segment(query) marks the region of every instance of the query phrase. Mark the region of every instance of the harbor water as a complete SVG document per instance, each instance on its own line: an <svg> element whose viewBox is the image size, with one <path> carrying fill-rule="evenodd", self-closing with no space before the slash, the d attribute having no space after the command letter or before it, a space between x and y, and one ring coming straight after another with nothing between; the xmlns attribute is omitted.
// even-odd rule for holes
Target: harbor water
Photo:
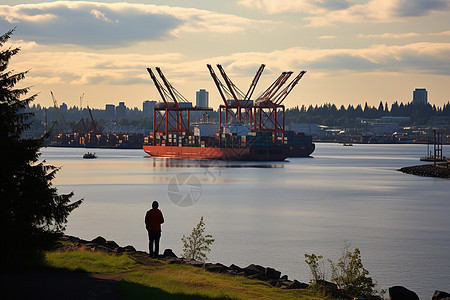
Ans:
<svg viewBox="0 0 450 300"><path fill-rule="evenodd" d="M344 147L339 144L317 144L312 158L290 158L284 162L234 162L174 160L148 157L142 150L100 149L88 149L99 157L91 160L82 160L86 149L78 148L43 148L41 158L50 164L62 167L53 183L60 193L75 192L74 200L84 198L83 204L70 215L66 233L88 240L100 235L123 246L131 244L139 250L148 251L148 241L144 225L144 216L154 200L158 200L166 221L163 225L161 249L170 248L179 256L182 252L181 236L189 234L203 215L206 225L206 232L213 235L215 242L208 256L209 261L244 267L252 263L275 268L293 279L308 283L311 276L304 259L304 253L314 253L337 261L345 244L349 243L361 250L364 265L381 290L396 285L402 285L416 292L421 299L430 299L435 290L450 291L450 181L446 179L420 177L397 172L400 167L424 164L418 159L426 154L426 145L358 145ZM448 156L450 148L444 145L443 153Z"/></svg>

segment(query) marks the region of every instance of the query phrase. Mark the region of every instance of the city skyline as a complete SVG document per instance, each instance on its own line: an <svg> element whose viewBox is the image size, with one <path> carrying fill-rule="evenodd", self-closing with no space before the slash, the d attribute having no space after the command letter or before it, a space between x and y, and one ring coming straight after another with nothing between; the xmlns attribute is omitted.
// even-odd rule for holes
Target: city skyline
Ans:
<svg viewBox="0 0 450 300"><path fill-rule="evenodd" d="M65 102L70 107L79 105L80 96L85 93L84 102L95 108L104 108L106 104L125 101L129 107L141 107L143 100L161 100L145 68L159 66L173 85L187 98L195 104L195 92L201 89L209 90L210 106L216 109L221 100L205 64L222 64L233 82L243 90L247 90L261 62L267 65L255 92L256 97L283 71L290 70L296 73L306 69L306 74L284 103L288 107L329 103L347 105L388 103L413 101L412 91L418 88L427 88L429 104L440 106L450 100L450 88L447 83L450 78L450 3L446 0L419 1L355 0L321 1L289 0L280 5L276 0L229 0L218 3L205 0L179 1L175 0L155 1L140 1L115 3L111 1L59 1L55 2L6 0L0 7L0 27L3 32L16 27L11 44L22 48L21 53L12 60L11 67L17 71L30 70L24 84L32 86L32 92L40 93L34 103L47 107L52 105L50 91L54 92L60 103Z"/></svg>

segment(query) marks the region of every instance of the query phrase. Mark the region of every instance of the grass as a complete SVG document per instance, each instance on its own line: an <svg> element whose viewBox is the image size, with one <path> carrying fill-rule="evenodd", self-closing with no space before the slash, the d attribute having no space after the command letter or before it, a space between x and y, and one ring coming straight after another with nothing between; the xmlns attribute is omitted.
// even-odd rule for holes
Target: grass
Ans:
<svg viewBox="0 0 450 300"><path fill-rule="evenodd" d="M126 255L116 256L98 252L76 251L72 252L47 252L45 258L46 264L52 267L57 268L65 269L73 271L82 271L90 273L118 273L129 270L130 270L138 265L133 259Z"/></svg>
<svg viewBox="0 0 450 300"><path fill-rule="evenodd" d="M122 299L192 299L302 299L309 300L325 298L308 289L302 290L285 290L273 287L265 282L248 279L244 277L224 274L219 274L208 272L203 269L185 265L156 264L151 266L138 264L128 254L116 255L96 252L78 251L71 252L50 252L46 254L46 264L51 267L75 271L81 271L98 274L120 274L120 280L117 285Z"/></svg>

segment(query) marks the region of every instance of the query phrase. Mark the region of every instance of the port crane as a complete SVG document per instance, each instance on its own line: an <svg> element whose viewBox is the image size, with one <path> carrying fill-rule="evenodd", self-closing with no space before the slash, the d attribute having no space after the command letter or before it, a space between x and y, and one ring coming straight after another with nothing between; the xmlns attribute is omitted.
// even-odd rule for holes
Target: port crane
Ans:
<svg viewBox="0 0 450 300"><path fill-rule="evenodd" d="M283 72L257 99L253 108L255 117L254 130L260 132L274 132L274 139L276 134L280 134L284 139L285 121L285 107L283 103L286 98L293 89L298 83L307 71L301 71L285 88L281 89L293 73L290 71L288 72ZM279 114L281 114L281 123L280 121Z"/></svg>
<svg viewBox="0 0 450 300"><path fill-rule="evenodd" d="M155 105L153 119L153 138L158 134L165 133L166 137L170 133L185 133L190 132L190 111L213 111L209 108L202 108L192 107L192 102L188 101L169 81L159 67L154 68L164 84L161 84L152 69L148 67L147 70L157 89L163 102L158 103Z"/></svg>
<svg viewBox="0 0 450 300"><path fill-rule="evenodd" d="M211 65L207 63L207 67L214 82L224 103L225 104L219 106L219 123L222 124L222 112L225 119L224 123L228 123L230 119L245 123L252 124L253 122L253 116L252 112L253 102L254 101L250 100L253 93L264 69L265 65L261 64L246 94L245 94L234 84L226 73L223 67L219 63L217 66L226 85L222 83L215 73Z"/></svg>

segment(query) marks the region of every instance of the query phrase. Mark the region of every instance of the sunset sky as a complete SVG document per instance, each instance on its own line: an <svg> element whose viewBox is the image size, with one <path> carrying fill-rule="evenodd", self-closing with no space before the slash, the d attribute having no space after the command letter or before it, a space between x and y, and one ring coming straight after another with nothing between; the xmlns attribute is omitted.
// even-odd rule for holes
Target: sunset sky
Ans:
<svg viewBox="0 0 450 300"><path fill-rule="evenodd" d="M210 105L216 109L221 100L205 64L222 64L230 77L237 86L246 91L260 64L265 63L266 67L254 95L261 93L283 71L308 71L299 84L285 101L286 106L332 103L342 105L368 103L375 106L381 101L391 104L395 101L410 102L414 88L427 88L429 103L441 106L450 100L450 0L189 0L173 0L118 2L59 1L54 2L2 0L0 7L0 34L17 27L10 44L23 48L10 65L16 72L31 69L24 84L33 86L32 91L40 93L35 103L52 106L50 91L54 92L59 102L79 106L79 98L85 92L85 100L91 107L102 108L109 103L117 105L119 101L125 101L127 106L141 108L144 100L161 100L145 68L159 66L174 86L187 98L195 103L195 92L203 87L210 92Z"/></svg>

